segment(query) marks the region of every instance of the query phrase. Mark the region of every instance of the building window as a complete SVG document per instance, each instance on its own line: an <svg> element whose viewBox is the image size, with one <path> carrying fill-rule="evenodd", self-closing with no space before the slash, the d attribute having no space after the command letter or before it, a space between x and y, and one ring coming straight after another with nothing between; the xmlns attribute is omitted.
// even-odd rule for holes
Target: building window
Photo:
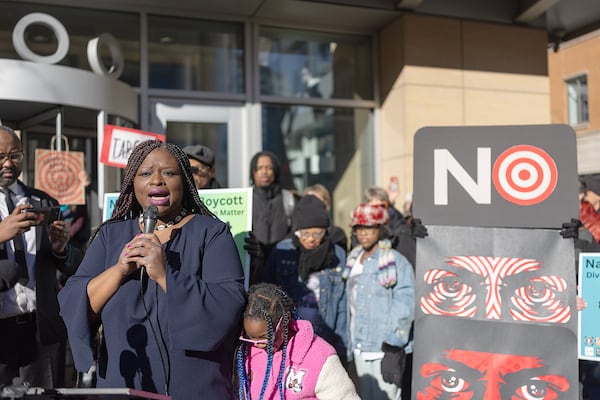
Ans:
<svg viewBox="0 0 600 400"><path fill-rule="evenodd" d="M332 198L332 215L334 223L340 226L347 226L352 208L361 202L364 188L373 184L374 168L374 128L373 123L374 93L372 37L367 35L352 35L260 26L256 55L259 68L259 84L262 107L262 141L264 149L274 152L281 161L281 182L284 187L296 190L300 193L308 186L320 183L330 191Z"/></svg>
<svg viewBox="0 0 600 400"><path fill-rule="evenodd" d="M574 126L584 124L589 122L588 95L587 75L582 75L566 81L567 87L568 114L569 120L569 125Z"/></svg>
<svg viewBox="0 0 600 400"><path fill-rule="evenodd" d="M372 184L373 148L373 113L371 109L268 104L262 106L262 121L263 147L277 155L281 163L281 183L285 187L294 189L301 193L308 186L319 183L328 188L333 199L332 204L334 221L341 226L347 226L351 209L361 202L363 189Z"/></svg>
<svg viewBox="0 0 600 400"><path fill-rule="evenodd" d="M371 36L348 35L294 30L270 27L261 27L258 45L258 61L260 68L260 94L288 97L335 99L373 100L373 82Z"/></svg>
<svg viewBox="0 0 600 400"><path fill-rule="evenodd" d="M148 38L149 84L150 88L239 94L244 92L244 65L243 24L149 15L148 20Z"/></svg>

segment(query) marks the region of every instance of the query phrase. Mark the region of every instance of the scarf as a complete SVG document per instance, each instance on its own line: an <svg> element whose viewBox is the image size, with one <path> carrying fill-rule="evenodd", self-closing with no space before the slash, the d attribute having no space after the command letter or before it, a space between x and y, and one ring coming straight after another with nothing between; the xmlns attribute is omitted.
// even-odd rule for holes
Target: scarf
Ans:
<svg viewBox="0 0 600 400"><path fill-rule="evenodd" d="M377 245L379 250L378 265L378 275L380 284L384 287L387 288L393 287L397 282L395 258L391 249L391 241L384 239L379 241ZM345 269L342 275L342 279L346 280L349 278L351 270L357 260L363 251L362 246L356 246L348 255Z"/></svg>
<svg viewBox="0 0 600 400"><path fill-rule="evenodd" d="M317 247L313 249L307 249L302 246L298 238L294 235L292 238L293 243L296 248L300 250L300 254L298 264L298 269L301 279L305 282L307 281L311 273L320 271L326 269L332 262L335 255L334 247L327 235L325 237L322 243Z"/></svg>
<svg viewBox="0 0 600 400"><path fill-rule="evenodd" d="M274 183L270 185L265 187L260 187L254 186L252 190L257 191L263 193L263 197L269 200L272 199L278 195L282 191L282 187L278 184Z"/></svg>

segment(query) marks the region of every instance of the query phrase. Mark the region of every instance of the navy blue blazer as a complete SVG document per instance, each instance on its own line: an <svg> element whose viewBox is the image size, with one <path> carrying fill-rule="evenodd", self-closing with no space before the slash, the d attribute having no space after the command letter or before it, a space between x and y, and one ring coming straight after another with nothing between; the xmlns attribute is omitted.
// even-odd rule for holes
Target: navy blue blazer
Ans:
<svg viewBox="0 0 600 400"><path fill-rule="evenodd" d="M129 387L164 394L166 378L170 377L170 394L174 400L203 399L232 399L232 360L233 334L239 335L239 323L245 302L244 276L236 246L227 225L213 217L196 215L179 229L173 231L171 239L164 245L167 258L166 293L152 280L146 277L142 286L138 273L131 274L105 305L100 315L103 331L103 339L98 360L97 387ZM76 368L81 371L88 371L93 361L92 345L95 329L89 325L87 286L89 281L117 263L124 245L140 232L137 219L110 222L103 226L90 245L76 274L69 279L59 295L62 315L66 323ZM161 363L161 352L166 364Z"/></svg>

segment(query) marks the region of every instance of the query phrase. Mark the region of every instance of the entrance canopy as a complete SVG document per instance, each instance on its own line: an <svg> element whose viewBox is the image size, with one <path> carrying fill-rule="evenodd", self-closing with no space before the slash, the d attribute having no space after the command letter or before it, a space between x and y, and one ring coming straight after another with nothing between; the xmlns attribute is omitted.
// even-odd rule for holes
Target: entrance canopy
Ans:
<svg viewBox="0 0 600 400"><path fill-rule="evenodd" d="M404 13L459 18L485 22L494 22L545 29L548 33L550 43L573 39L600 27L600 2L596 0L405 0L203 0L175 0L168 2L157 0L104 0L102 6L109 8L115 6L152 10L170 13L190 12L203 14L207 16L256 18L265 21L275 21L279 23L302 24L309 23L313 26L321 26L328 29L347 29L353 31L375 32Z"/></svg>
<svg viewBox="0 0 600 400"><path fill-rule="evenodd" d="M58 65L51 65L26 61L6 59L0 59L0 69L3 73L0 77L0 85L2 92L0 99L0 118L4 121L22 121L40 114L49 109L58 105L68 107L74 107L98 111L105 111L110 114L119 116L133 122L138 122L138 106L137 95L134 89L120 81L84 70Z"/></svg>

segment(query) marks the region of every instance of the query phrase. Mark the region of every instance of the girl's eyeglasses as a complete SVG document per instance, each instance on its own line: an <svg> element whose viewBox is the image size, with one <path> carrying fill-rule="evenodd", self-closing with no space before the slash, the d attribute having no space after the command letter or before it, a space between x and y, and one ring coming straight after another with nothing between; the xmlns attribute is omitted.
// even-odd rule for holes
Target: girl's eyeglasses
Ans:
<svg viewBox="0 0 600 400"><path fill-rule="evenodd" d="M245 338L245 333L243 330L242 333L239 338L239 340L244 342L249 343L255 346L260 345L267 345L268 343L268 339L250 339L246 337ZM283 317L282 315L279 320L276 326L275 330L273 334L276 335L279 330Z"/></svg>

